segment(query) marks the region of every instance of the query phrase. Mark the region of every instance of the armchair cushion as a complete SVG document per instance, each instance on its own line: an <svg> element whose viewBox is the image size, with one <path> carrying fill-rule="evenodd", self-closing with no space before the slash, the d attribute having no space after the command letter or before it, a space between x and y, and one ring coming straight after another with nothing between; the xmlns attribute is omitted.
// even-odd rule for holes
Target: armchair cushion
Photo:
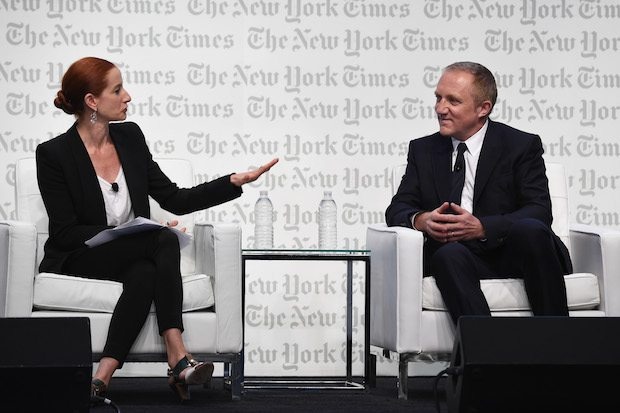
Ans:
<svg viewBox="0 0 620 413"><path fill-rule="evenodd" d="M33 305L37 309L41 309L65 311L95 312L112 313L122 292L122 284L114 281L84 278L51 273L41 273L35 276ZM204 274L183 275L183 312L193 311L208 308L214 305L214 297L211 277ZM154 312L153 306L150 312Z"/></svg>
<svg viewBox="0 0 620 413"><path fill-rule="evenodd" d="M529 311L530 307L524 286L523 279L486 279L481 281L481 288L492 312L520 311ZM569 310L583 310L596 309L600 304L600 299L598 279L593 273L574 273L565 276L568 305ZM424 277L422 282L423 296L422 306L424 310L446 311L444 303L435 281L434 277Z"/></svg>

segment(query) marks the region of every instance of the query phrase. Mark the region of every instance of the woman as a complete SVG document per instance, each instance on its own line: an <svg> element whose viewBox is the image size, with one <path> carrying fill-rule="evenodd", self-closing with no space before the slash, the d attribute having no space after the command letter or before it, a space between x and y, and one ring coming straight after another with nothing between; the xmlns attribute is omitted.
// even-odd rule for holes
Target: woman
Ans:
<svg viewBox="0 0 620 413"><path fill-rule="evenodd" d="M49 236L39 271L75 274L92 278L116 280L123 283L123 292L113 313L103 354L91 385L92 395L104 395L114 372L121 367L149 312L151 302L155 304L158 327L167 351L169 384L183 401L189 398L188 384L202 384L211 378L214 364L195 361L187 351L182 338L183 326L181 314L183 294L180 271L180 249L177 237L168 228L131 235L91 248L86 247L84 242L103 230L124 223L138 216L150 217L148 197L152 196L165 210L181 215L223 203L241 196L241 185L254 181L279 161L274 159L257 170L231 174L191 188L179 188L164 174L153 160L140 128L134 123L109 123L125 120L130 96L124 88L120 71L114 64L100 58L86 57L72 64L62 78L62 87L54 101L55 106L76 117L76 121L67 132L38 146L36 151L38 183L49 218ZM179 222L173 221L167 226L176 226Z"/></svg>

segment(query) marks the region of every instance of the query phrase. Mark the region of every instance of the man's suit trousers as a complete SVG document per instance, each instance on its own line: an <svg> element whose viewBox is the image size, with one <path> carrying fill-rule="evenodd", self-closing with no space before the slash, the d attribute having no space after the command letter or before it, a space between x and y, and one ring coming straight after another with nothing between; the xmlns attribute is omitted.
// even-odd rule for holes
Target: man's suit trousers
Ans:
<svg viewBox="0 0 620 413"><path fill-rule="evenodd" d="M550 228L537 219L522 219L513 225L501 247L489 252L475 253L467 247L467 243L453 242L447 243L436 251L431 258L430 267L449 313L455 323L461 315L490 315L489 306L480 288L480 280L492 278L523 278L533 315L551 315L568 316L563 265L555 244L554 235Z"/></svg>

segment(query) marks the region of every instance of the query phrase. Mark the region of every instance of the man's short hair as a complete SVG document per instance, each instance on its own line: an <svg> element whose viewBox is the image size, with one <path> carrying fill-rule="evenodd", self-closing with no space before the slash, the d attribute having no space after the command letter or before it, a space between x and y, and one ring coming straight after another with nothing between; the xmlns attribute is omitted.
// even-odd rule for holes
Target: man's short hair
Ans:
<svg viewBox="0 0 620 413"><path fill-rule="evenodd" d="M497 88L495 79L492 73L484 66L478 63L472 62L456 62L444 68L443 72L452 71L462 71L470 73L474 76L474 85L477 92L475 97L476 103L481 104L484 100L489 100L494 107L497 99Z"/></svg>

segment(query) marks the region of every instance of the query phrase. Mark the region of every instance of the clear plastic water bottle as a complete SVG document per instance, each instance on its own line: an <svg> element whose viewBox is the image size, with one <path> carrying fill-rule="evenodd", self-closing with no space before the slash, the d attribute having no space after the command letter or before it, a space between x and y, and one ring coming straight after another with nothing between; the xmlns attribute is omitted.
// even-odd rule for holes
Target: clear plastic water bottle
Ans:
<svg viewBox="0 0 620 413"><path fill-rule="evenodd" d="M260 191L260 195L255 205L255 248L260 249L269 249L273 248L273 205L268 196L268 191Z"/></svg>
<svg viewBox="0 0 620 413"><path fill-rule="evenodd" d="M331 191L324 191L324 196L319 206L319 249L337 249L337 207L332 195Z"/></svg>

